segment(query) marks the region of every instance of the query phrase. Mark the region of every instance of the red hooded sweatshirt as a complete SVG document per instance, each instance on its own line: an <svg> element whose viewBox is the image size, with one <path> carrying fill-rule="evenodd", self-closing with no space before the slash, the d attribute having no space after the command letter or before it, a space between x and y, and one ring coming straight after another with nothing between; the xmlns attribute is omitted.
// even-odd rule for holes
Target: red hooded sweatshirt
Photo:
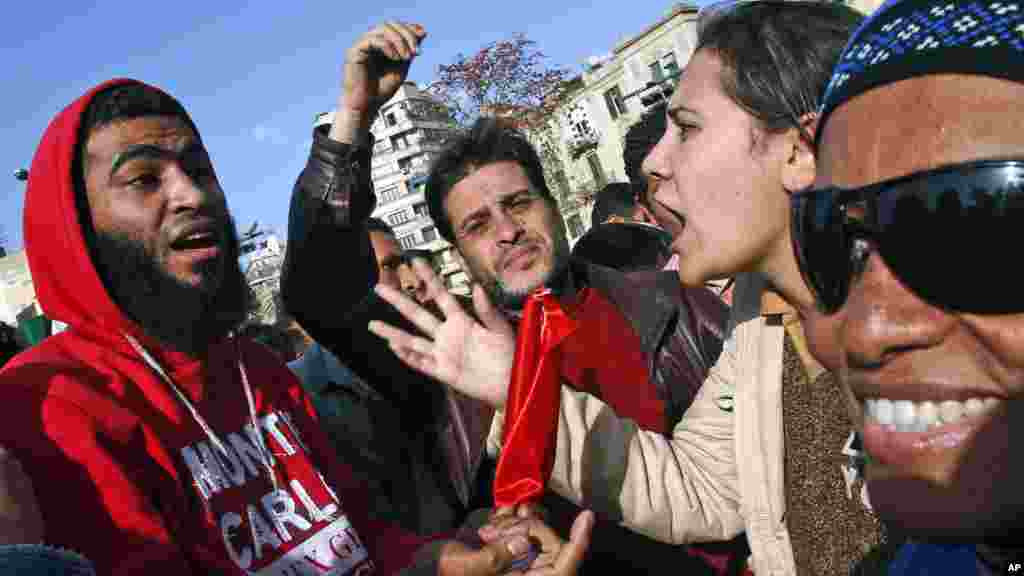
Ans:
<svg viewBox="0 0 1024 576"><path fill-rule="evenodd" d="M76 207L72 168L81 117L94 93L111 85L134 81L114 80L96 87L61 112L49 125L32 162L24 213L24 238L35 291L47 317L68 323L69 329L20 354L0 371L0 444L12 451L31 476L46 526L46 542L79 551L95 564L98 574L216 574L307 575L389 574L408 563L423 540L367 519L363 489L337 460L315 419L314 410L293 373L260 344L229 337L211 344L205 358L195 358L162 346L123 314L107 293L87 250ZM243 379L250 385L252 411Z"/></svg>

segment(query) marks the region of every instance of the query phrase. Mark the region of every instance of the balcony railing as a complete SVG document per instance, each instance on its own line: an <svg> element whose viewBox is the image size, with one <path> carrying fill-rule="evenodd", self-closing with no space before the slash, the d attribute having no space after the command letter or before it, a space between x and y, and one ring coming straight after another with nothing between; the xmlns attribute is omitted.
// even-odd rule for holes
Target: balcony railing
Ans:
<svg viewBox="0 0 1024 576"><path fill-rule="evenodd" d="M440 150L442 146L440 142L433 139L422 139L408 144L394 147L393 152L395 158L399 159L412 156L424 152L435 152Z"/></svg>
<svg viewBox="0 0 1024 576"><path fill-rule="evenodd" d="M574 179L570 192L563 197L559 199L559 207L563 213L577 210L581 207L592 201L596 193L602 188L596 180L588 179Z"/></svg>
<svg viewBox="0 0 1024 576"><path fill-rule="evenodd" d="M592 128L581 133L574 133L572 137L568 140L567 145L571 156L574 160L580 157L586 152L599 146L600 142L600 136L598 132Z"/></svg>

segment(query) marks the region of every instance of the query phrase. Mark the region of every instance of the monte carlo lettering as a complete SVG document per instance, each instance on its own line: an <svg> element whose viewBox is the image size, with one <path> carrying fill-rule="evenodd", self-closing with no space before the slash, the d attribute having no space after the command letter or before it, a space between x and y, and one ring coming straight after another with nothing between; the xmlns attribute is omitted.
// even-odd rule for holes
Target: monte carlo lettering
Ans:
<svg viewBox="0 0 1024 576"><path fill-rule="evenodd" d="M366 549L346 516L341 513L339 498L307 458L308 451L287 413L277 412L258 418L259 431L250 424L222 438L224 451L220 451L205 440L182 448L181 456L192 477L194 488L214 516L227 554L239 568L249 574L264 576L283 576L373 574L373 566ZM288 457L301 462L295 466L309 469L293 478L279 470ZM276 486L271 481L259 447L259 433L263 433Z"/></svg>

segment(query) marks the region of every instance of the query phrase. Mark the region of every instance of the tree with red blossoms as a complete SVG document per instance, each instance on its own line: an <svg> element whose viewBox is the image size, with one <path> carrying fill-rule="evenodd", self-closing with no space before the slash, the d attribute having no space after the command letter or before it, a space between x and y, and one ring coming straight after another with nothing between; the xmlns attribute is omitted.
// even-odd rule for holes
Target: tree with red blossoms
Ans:
<svg viewBox="0 0 1024 576"><path fill-rule="evenodd" d="M452 117L459 125L466 126L482 115L492 115L511 119L524 128L529 128L548 118L561 102L568 86L571 72L567 69L548 65L546 56L537 48L536 42L528 39L521 33L510 38L488 44L470 56L459 54L451 64L438 66L437 79L427 88L448 107Z"/></svg>
<svg viewBox="0 0 1024 576"><path fill-rule="evenodd" d="M508 38L488 44L470 56L459 54L451 64L439 66L435 80L426 88L446 106L450 116L459 126L467 127L481 116L496 116L511 122L525 133L537 150L549 185L560 204L571 203L571 186L567 177L567 169L562 160L564 144L561 137L562 126L565 122L563 105L583 88L582 77L565 68L550 65L546 56L538 48L536 43L521 33Z"/></svg>

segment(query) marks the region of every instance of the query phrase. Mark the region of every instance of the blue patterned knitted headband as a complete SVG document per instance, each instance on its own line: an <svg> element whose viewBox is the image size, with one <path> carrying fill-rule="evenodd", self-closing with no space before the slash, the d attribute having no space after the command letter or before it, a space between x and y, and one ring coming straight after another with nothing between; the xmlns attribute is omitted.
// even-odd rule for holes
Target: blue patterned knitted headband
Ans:
<svg viewBox="0 0 1024 576"><path fill-rule="evenodd" d="M819 116L818 136L822 133L827 117L843 103L876 87L915 77L936 74L961 74L989 76L1024 83L1024 0L889 0L858 28L844 50L827 87Z"/></svg>

